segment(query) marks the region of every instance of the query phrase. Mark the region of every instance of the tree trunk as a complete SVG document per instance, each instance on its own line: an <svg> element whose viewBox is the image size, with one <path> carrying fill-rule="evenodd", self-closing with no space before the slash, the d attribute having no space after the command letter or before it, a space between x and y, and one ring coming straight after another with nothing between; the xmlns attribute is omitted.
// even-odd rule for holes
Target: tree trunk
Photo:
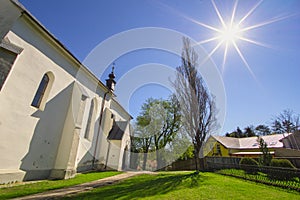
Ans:
<svg viewBox="0 0 300 200"><path fill-rule="evenodd" d="M198 171L200 170L200 163L199 156L200 150L197 145L194 145L194 154L195 166L195 170Z"/></svg>
<svg viewBox="0 0 300 200"><path fill-rule="evenodd" d="M195 170L198 171L198 159L195 153L194 158L195 166Z"/></svg>

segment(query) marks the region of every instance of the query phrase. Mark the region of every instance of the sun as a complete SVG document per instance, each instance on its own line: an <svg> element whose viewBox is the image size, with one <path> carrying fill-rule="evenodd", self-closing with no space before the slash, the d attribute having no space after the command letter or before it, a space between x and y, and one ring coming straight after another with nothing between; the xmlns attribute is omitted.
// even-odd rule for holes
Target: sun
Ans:
<svg viewBox="0 0 300 200"><path fill-rule="evenodd" d="M227 26L220 30L219 35L221 41L225 43L231 44L236 43L238 39L242 37L241 30L238 25L231 25L231 24Z"/></svg>
<svg viewBox="0 0 300 200"><path fill-rule="evenodd" d="M223 58L222 67L222 71L224 71L227 58L227 55L229 48L233 48L237 53L244 64L253 77L256 78L250 67L247 61L238 44L240 41L245 42L260 46L267 47L271 47L267 45L242 35L250 35L248 34L244 34L249 32L250 30L260 28L264 26L287 18L292 16L285 16L275 17L269 20L262 22L249 26L244 26L243 22L250 16L251 16L260 5L263 1L261 0L256 3L252 8L250 8L248 12L239 19L236 16L236 12L238 5L238 0L235 1L233 7L231 15L230 20L226 23L214 0L210 0L217 15L217 20L220 22L221 26L220 28L212 26L186 16L184 16L187 20L191 21L216 33L210 38L197 42L197 45L203 44L215 41L217 41L216 46L211 50L207 56L201 63L202 64L206 62L221 46L224 46Z"/></svg>

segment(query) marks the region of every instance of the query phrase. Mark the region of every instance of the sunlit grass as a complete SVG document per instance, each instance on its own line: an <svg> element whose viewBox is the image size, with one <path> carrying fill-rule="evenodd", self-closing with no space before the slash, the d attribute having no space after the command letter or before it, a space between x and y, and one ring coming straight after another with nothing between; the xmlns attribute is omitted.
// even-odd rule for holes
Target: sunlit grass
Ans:
<svg viewBox="0 0 300 200"><path fill-rule="evenodd" d="M78 199L252 199L294 199L292 200L300 199L299 193L281 189L269 186L222 175L211 173L200 173L200 175L196 175L191 172L185 172L173 173L163 172L156 175L143 175L131 178L114 185L101 187L88 192L65 198Z"/></svg>
<svg viewBox="0 0 300 200"><path fill-rule="evenodd" d="M51 180L37 182L35 183L16 186L11 187L3 188L0 189L0 199L6 199L28 195L42 192L50 190L62 188L92 181L108 177L122 173L120 172L93 172L91 173L83 174L79 174L74 178L66 180L57 180L49 181Z"/></svg>

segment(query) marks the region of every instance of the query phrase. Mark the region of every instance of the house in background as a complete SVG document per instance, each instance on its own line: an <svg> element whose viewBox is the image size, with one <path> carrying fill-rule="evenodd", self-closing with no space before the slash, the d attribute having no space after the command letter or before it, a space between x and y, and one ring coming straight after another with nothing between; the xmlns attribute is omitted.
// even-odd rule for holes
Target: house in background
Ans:
<svg viewBox="0 0 300 200"><path fill-rule="evenodd" d="M285 148L290 149L300 150L300 131L296 131L295 133L291 134L290 134L282 139L282 143L284 144Z"/></svg>
<svg viewBox="0 0 300 200"><path fill-rule="evenodd" d="M276 150L275 155L276 158L282 158L290 160L296 167L300 168L300 131L298 131L294 133L287 136L282 139L282 143L283 143L285 148Z"/></svg>
<svg viewBox="0 0 300 200"><path fill-rule="evenodd" d="M129 161L127 150L129 149L130 142L129 123L132 118L128 112L116 101L113 89L115 83L113 70L105 85L92 73L43 26L16 0L0 0L0 117L0 183L53 178L54 179L63 179L73 177L78 172L94 169L106 170L127 168Z"/></svg>
<svg viewBox="0 0 300 200"><path fill-rule="evenodd" d="M207 141L204 148L204 156L209 156L209 157L213 156L226 157L255 157L253 158L259 157L262 153L259 146L259 137L255 136L254 137L238 138L229 137L221 136L210 136ZM283 139L293 134L276 134L274 135L260 136L267 144L270 154L274 157L276 150L285 148L284 146Z"/></svg>

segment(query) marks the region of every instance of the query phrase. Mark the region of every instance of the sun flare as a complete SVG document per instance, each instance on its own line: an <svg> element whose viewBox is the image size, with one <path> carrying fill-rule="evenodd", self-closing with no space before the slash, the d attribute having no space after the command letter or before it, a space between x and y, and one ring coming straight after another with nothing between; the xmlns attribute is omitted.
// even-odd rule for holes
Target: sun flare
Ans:
<svg viewBox="0 0 300 200"><path fill-rule="evenodd" d="M226 24L224 19L216 4L214 0L210 0L217 16L217 20L221 23L221 29L204 23L186 16L183 16L187 19L197 24L214 32L213 36L207 39L197 42L197 44L203 44L215 41L217 41L216 45L209 53L207 57L203 60L201 64L205 63L221 46L224 46L222 69L224 72L227 57L228 57L227 53L229 48L233 48L237 53L244 64L253 77L256 78L250 67L247 61L238 44L240 42L245 42L264 47L271 47L267 45L257 41L245 36L244 35L253 29L261 28L262 27L287 18L291 16L285 16L275 17L269 20L249 26L244 26L243 22L251 16L260 5L264 1L262 0L258 1L245 15L240 18L236 16L236 12L238 5L238 0L235 1L233 7L230 19Z"/></svg>
<svg viewBox="0 0 300 200"><path fill-rule="evenodd" d="M230 25L228 26L227 26L222 29L220 29L219 36L221 41L224 42L231 44L235 43L239 38L241 38L242 34L241 36L241 30L238 25Z"/></svg>

